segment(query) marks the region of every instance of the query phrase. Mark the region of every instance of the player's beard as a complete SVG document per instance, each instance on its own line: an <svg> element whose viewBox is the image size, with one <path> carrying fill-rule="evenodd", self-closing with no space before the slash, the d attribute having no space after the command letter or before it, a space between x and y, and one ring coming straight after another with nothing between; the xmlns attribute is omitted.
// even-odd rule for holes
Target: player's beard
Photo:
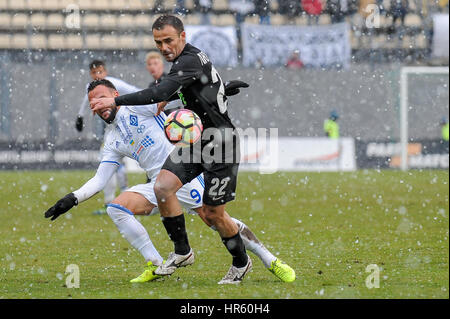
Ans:
<svg viewBox="0 0 450 319"><path fill-rule="evenodd" d="M106 119L102 117L100 118L105 121L107 124L111 124L114 120L117 112L117 107L112 107L114 108L111 108L109 116Z"/></svg>

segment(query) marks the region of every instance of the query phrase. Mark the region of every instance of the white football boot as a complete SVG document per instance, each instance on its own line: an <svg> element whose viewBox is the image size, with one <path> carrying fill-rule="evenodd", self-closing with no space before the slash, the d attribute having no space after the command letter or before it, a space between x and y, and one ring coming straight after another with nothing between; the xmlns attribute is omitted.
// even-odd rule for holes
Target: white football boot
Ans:
<svg viewBox="0 0 450 319"><path fill-rule="evenodd" d="M181 267L185 267L194 263L194 253L192 249L192 247L188 253L188 254L184 255L180 255L173 252L170 253L168 258L166 262L159 266L154 272L157 275L165 276L173 274L177 268Z"/></svg>
<svg viewBox="0 0 450 319"><path fill-rule="evenodd" d="M249 256L248 255L248 260L247 265L243 266L245 267L238 268L232 265L229 270L227 274L224 276L222 280L217 283L220 284L239 284L247 273L251 271L252 267L252 262Z"/></svg>

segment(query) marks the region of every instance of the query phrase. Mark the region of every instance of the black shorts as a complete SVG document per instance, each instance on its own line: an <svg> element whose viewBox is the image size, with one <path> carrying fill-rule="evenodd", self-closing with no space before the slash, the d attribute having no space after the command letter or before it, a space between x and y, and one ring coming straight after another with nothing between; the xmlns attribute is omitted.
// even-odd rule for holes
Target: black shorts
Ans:
<svg viewBox="0 0 450 319"><path fill-rule="evenodd" d="M232 145L227 148L223 145L223 152L222 160L214 160L206 158L200 158L200 147L182 148L176 147L166 160L162 168L175 174L183 184L187 184L203 172L205 184L204 186L203 203L212 206L219 206L235 199L236 194L237 178L240 154L239 153L239 144L237 140L234 140ZM183 151L189 154L189 159L185 156L181 156ZM233 150L233 154L230 158L231 148ZM206 144L202 143L201 151ZM227 149L227 154L224 153Z"/></svg>

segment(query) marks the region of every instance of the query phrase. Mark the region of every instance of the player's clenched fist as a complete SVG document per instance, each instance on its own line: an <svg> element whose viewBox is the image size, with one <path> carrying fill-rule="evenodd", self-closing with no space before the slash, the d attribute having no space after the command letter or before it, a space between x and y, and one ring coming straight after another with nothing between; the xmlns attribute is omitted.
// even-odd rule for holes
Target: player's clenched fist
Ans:
<svg viewBox="0 0 450 319"><path fill-rule="evenodd" d="M45 213L45 218L47 218L51 217L52 222L55 219L59 216L65 213L69 210L74 206L78 205L78 201L77 199L72 192L68 194L58 201L55 205L48 209Z"/></svg>

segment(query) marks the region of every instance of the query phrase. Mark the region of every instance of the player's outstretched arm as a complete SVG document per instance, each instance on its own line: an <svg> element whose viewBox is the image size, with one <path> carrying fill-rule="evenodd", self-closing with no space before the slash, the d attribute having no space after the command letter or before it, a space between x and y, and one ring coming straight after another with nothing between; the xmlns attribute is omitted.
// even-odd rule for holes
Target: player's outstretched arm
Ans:
<svg viewBox="0 0 450 319"><path fill-rule="evenodd" d="M85 201L104 189L107 183L114 174L119 167L119 163L111 161L112 162L101 162L94 177L92 178L81 187L77 190L73 192L77 199L79 203Z"/></svg>
<svg viewBox="0 0 450 319"><path fill-rule="evenodd" d="M91 103L91 107L92 111L100 110L116 105L143 105L152 104L165 101L170 101L172 96L181 88L181 85L175 81L168 80L164 81L164 79L159 85L150 87L141 91L129 94L119 96L115 98L106 98L92 99Z"/></svg>
<svg viewBox="0 0 450 319"><path fill-rule="evenodd" d="M52 221L56 219L59 216L65 213L75 206L93 196L102 190L103 190L109 180L113 175L118 168L118 164L111 163L107 162L102 162L99 166L96 173L94 177L87 182L80 188L72 193L68 194L58 201L55 205L48 209L45 213L46 218L51 218Z"/></svg>

